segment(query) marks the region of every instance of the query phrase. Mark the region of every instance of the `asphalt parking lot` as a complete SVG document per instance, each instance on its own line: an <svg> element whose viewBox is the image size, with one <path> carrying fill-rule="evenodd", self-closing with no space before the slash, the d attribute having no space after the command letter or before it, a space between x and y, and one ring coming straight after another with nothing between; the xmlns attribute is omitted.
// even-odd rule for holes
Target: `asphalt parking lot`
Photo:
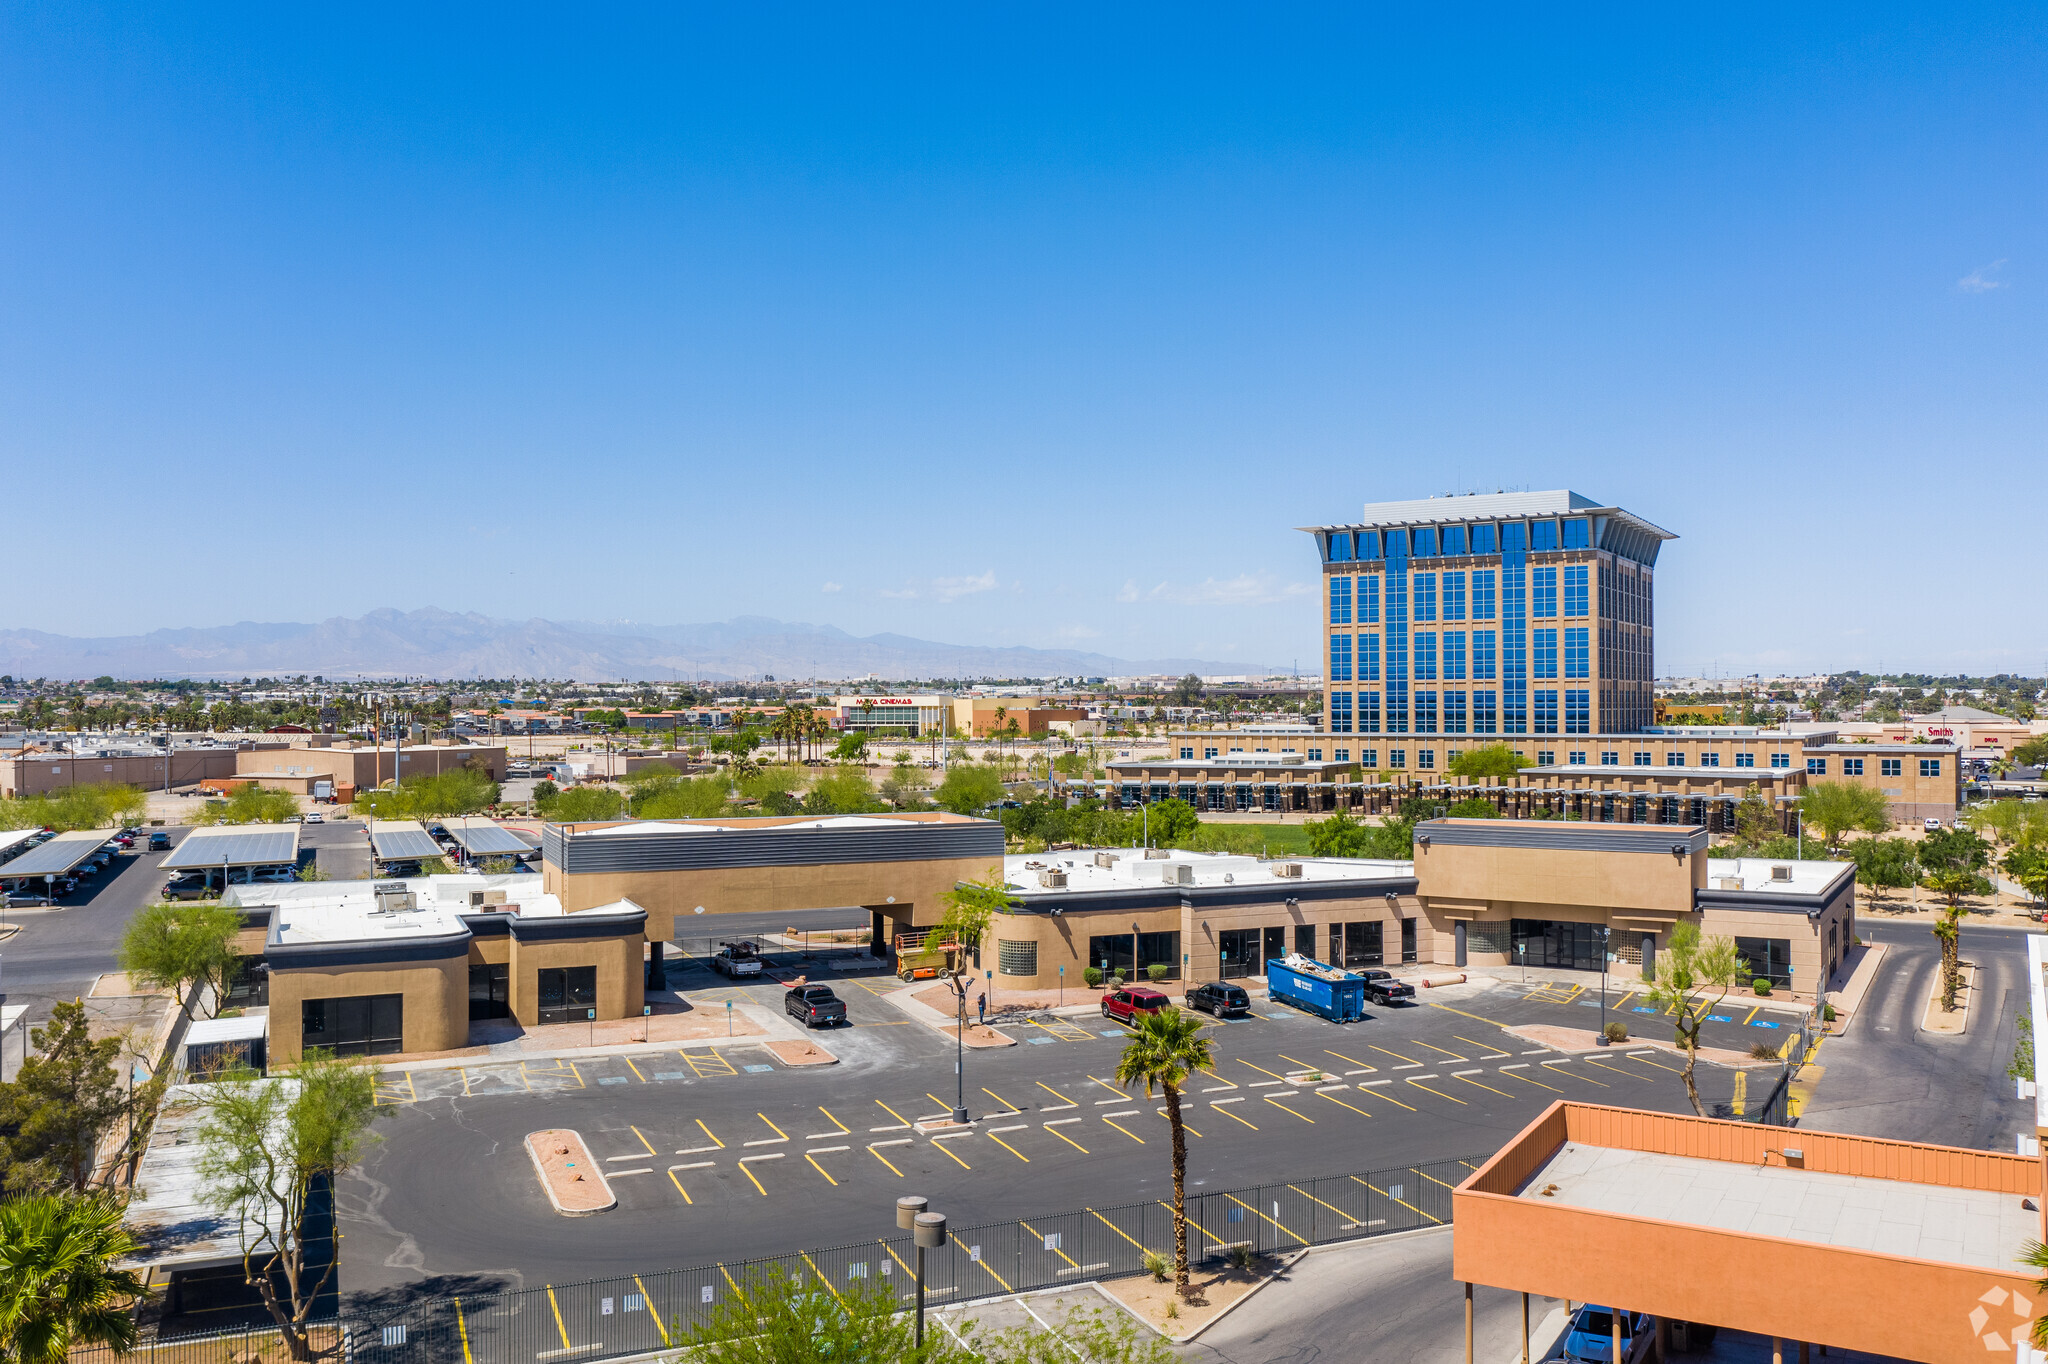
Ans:
<svg viewBox="0 0 2048 1364"><path fill-rule="evenodd" d="M977 1125L963 1136L927 1137L913 1127L955 1103L953 1046L882 999L897 983L881 975L833 981L849 1004L851 1026L820 1036L842 1064L794 1071L755 1045L404 1072L386 1079L382 1146L340 1188L345 1293L462 1283L471 1292L530 1287L872 1240L893 1230L893 1200L915 1191L963 1225L1170 1198L1169 1130L1161 1104L1113 1083L1124 1029L1093 1016L1013 1026L1020 1046L967 1052L963 1090ZM1675 1058L1639 1045L1575 1057L1521 1043L1493 1021L1593 1026L1581 990L1502 987L1457 1002L1386 1010L1348 1027L1262 1002L1253 1017L1214 1025L1217 1070L1188 1087L1190 1187L1199 1190L1487 1156L1552 1101L1567 1098L1689 1112ZM527 1133L551 1126L579 1130L610 1178L619 1207L595 1218L563 1219L547 1205L522 1144ZM700 1008L742 992L779 1008L779 984L733 986L692 968L675 981ZM1773 1032L1742 1024L1748 1007L1713 1025L1715 1045L1742 1045ZM1736 1072L1702 1065L1699 1082L1710 1103L1733 1099Z"/></svg>

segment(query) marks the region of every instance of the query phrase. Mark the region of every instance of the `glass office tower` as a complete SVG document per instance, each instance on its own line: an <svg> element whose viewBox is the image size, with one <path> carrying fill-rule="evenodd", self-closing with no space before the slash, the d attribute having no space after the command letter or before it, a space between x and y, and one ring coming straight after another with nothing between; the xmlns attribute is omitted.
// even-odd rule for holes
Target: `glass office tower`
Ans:
<svg viewBox="0 0 2048 1364"><path fill-rule="evenodd" d="M1325 575L1319 602L1324 637L1325 727L1366 767L1431 770L1446 764L1449 753L1499 737L1634 733L1651 725L1654 670L1653 568L1660 545L1675 536L1632 514L1568 491L1455 496L1367 505L1357 523L1301 528L1315 536Z"/></svg>

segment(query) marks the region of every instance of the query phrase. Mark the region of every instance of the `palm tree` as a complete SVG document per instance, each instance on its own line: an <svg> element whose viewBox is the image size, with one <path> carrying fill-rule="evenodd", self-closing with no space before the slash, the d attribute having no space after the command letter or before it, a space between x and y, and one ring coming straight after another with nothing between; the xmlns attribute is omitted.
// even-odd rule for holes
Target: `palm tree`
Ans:
<svg viewBox="0 0 2048 1364"><path fill-rule="evenodd" d="M1142 1017L1115 1070L1115 1079L1126 1087L1143 1082L1148 1100L1156 1083L1163 1092L1171 1131L1176 1293L1185 1300L1189 1295L1188 1238L1185 1208L1186 1138L1181 1106L1181 1088L1195 1072L1214 1072L1213 1046L1198 1017L1179 1009L1162 1009Z"/></svg>
<svg viewBox="0 0 2048 1364"><path fill-rule="evenodd" d="M122 1354L134 1348L139 1334L130 1303L147 1292L142 1275L111 1266L141 1249L123 1226L121 1207L110 1195L39 1195L0 1201L0 1358L11 1364L60 1364L75 1346L107 1346Z"/></svg>
<svg viewBox="0 0 2048 1364"><path fill-rule="evenodd" d="M2038 1241L2028 1241L2018 1263L2045 1275L2036 1284L2039 1293L2048 1294L2048 1246ZM2031 1341L2036 1350L2048 1349L2048 1314L2033 1320L2031 1331Z"/></svg>

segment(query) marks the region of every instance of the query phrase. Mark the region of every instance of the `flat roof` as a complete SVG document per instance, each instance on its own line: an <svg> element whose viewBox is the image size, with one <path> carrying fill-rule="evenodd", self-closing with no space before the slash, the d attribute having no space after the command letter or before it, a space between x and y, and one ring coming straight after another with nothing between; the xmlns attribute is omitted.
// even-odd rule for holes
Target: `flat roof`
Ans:
<svg viewBox="0 0 2048 1364"><path fill-rule="evenodd" d="M2021 1271L2026 1244L2039 1237L2039 1215L2010 1193L1624 1149L1566 1141L1515 1191L1518 1198L1737 1232L2010 1272Z"/></svg>
<svg viewBox="0 0 2048 1364"><path fill-rule="evenodd" d="M1708 888L1806 896L1822 894L1847 871L1853 872L1856 865L1852 862L1741 857L1737 858L1710 858L1708 862ZM1727 880L1740 880L1741 886L1723 885ZM1780 870L1786 874L1782 880L1777 877Z"/></svg>
<svg viewBox="0 0 2048 1364"><path fill-rule="evenodd" d="M1759 767L1683 767L1648 765L1558 764L1553 763L1520 768L1518 775L1598 773L1617 776L1651 777L1660 776L1684 776L1742 780L1777 779L1788 777L1796 770L1803 775L1804 769Z"/></svg>
<svg viewBox="0 0 2048 1364"><path fill-rule="evenodd" d="M494 821L483 817L457 817L441 821L448 834L473 857L507 853L522 854L534 851L536 846Z"/></svg>
<svg viewBox="0 0 2048 1364"><path fill-rule="evenodd" d="M1004 856L1004 875L1012 893L1025 901L1090 893L1151 889L1169 885L1166 868L1189 867L1193 882L1171 882L1173 888L1237 886L1292 887L1308 882L1367 882L1414 879L1414 864L1408 860L1331 858L1291 858L1266 861L1252 856L1172 850L1165 856L1146 857L1146 849L1122 848L1070 850L1043 854L1012 854ZM1041 871L1064 871L1067 885L1059 888L1040 885ZM1299 866L1300 876L1282 876L1276 870L1283 866ZM1098 854L1115 859L1109 867L1097 865Z"/></svg>
<svg viewBox="0 0 2048 1364"><path fill-rule="evenodd" d="M42 832L38 826L23 829L0 831L0 857L7 856L13 850Z"/></svg>
<svg viewBox="0 0 2048 1364"><path fill-rule="evenodd" d="M1347 768L1357 765L1348 760L1310 760L1297 753L1265 753L1239 752L1198 759L1140 758L1116 759L1104 765L1111 769L1132 767L1153 769L1162 768L1193 770L1219 767L1286 768L1306 771L1319 768Z"/></svg>
<svg viewBox="0 0 2048 1364"><path fill-rule="evenodd" d="M162 863L161 868L172 870L213 868L222 866L284 865L297 863L300 825L294 823L281 825L210 826L193 829Z"/></svg>
<svg viewBox="0 0 2048 1364"><path fill-rule="evenodd" d="M65 874L103 846L112 835L110 830L80 830L59 833L40 846L27 850L0 867L0 876L15 877Z"/></svg>
<svg viewBox="0 0 2048 1364"><path fill-rule="evenodd" d="M143 1248L128 1264L161 1268L239 1262L242 1257L241 1220L235 1208L210 1201L203 1194L205 1183L198 1170L201 1148L195 1133L206 1115L201 1100L208 1091L204 1085L178 1085L167 1089L137 1171L133 1194L124 1211L123 1222ZM297 1080L259 1079L252 1084L297 1087Z"/></svg>
<svg viewBox="0 0 2048 1364"><path fill-rule="evenodd" d="M442 856L442 849L418 820L380 820L371 822L368 830L375 856L379 861L424 859Z"/></svg>
<svg viewBox="0 0 2048 1364"><path fill-rule="evenodd" d="M806 819L772 825L725 823L711 820L641 821L594 829L576 830L580 835L605 836L683 833L766 832L831 829L898 829L906 827L905 821L872 816L845 815Z"/></svg>

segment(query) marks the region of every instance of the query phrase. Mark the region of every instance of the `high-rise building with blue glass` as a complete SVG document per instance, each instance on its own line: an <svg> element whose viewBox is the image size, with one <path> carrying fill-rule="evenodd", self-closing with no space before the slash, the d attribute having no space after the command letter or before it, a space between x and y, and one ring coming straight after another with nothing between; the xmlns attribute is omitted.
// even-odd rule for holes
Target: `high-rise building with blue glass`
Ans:
<svg viewBox="0 0 2048 1364"><path fill-rule="evenodd" d="M1503 737L1635 733L1652 724L1654 661L1653 567L1662 542L1676 536L1624 510L1563 490L1442 497L1366 505L1358 522L1302 528L1314 536L1323 566L1325 729L1357 747L1356 760L1370 768L1437 770L1459 749Z"/></svg>

